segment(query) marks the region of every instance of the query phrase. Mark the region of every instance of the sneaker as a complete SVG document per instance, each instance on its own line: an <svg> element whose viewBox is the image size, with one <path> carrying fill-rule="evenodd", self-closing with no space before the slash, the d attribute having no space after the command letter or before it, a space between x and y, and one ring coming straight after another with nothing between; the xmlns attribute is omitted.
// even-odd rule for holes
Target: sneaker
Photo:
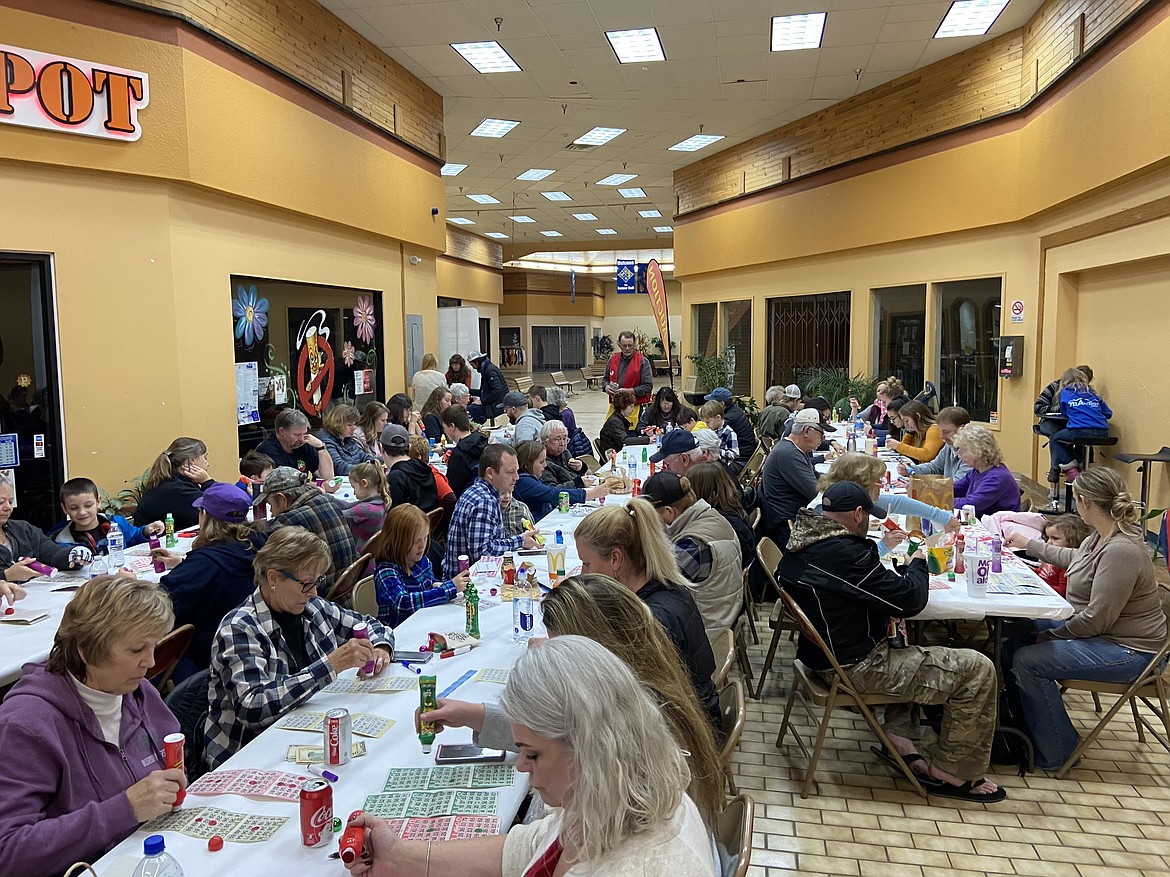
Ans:
<svg viewBox="0 0 1170 877"><path fill-rule="evenodd" d="M1057 484L1060 479L1060 475L1061 469L1054 467L1049 470L1047 476L1047 482L1051 484Z"/></svg>

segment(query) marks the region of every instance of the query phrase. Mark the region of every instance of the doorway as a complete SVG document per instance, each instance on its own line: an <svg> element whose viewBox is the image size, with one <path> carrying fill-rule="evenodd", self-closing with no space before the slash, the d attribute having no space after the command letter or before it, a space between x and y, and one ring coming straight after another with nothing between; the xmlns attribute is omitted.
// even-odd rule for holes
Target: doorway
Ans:
<svg viewBox="0 0 1170 877"><path fill-rule="evenodd" d="M793 296L769 299L767 310L767 356L768 362L767 385L786 385L794 382L803 387L818 369L847 369L849 362L850 310L850 292L831 293Z"/></svg>
<svg viewBox="0 0 1170 877"><path fill-rule="evenodd" d="M14 515L47 531L59 518L58 493L65 476L54 299L51 282L51 256L0 253L0 310L5 316L0 328L0 469L14 484L18 507Z"/></svg>

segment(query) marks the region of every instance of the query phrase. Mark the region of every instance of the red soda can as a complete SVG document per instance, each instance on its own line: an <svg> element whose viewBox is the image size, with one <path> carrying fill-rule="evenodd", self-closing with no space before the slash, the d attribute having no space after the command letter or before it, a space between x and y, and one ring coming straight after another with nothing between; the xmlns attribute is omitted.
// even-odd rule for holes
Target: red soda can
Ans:
<svg viewBox="0 0 1170 877"><path fill-rule="evenodd" d="M339 708L326 712L324 736L324 750L325 764L335 766L350 763L352 753L351 718L347 709Z"/></svg>
<svg viewBox="0 0 1170 877"><path fill-rule="evenodd" d="M174 733L164 736L164 750L165 768L185 770L185 735L181 733ZM181 788L172 804L172 808L177 810L185 798L185 789Z"/></svg>
<svg viewBox="0 0 1170 877"><path fill-rule="evenodd" d="M632 482L631 496L636 497L640 495L641 487L641 480L635 478Z"/></svg>
<svg viewBox="0 0 1170 877"><path fill-rule="evenodd" d="M331 786L325 779L311 779L302 784L300 791L300 820L302 839L302 844L307 847L316 847L328 842L332 837L333 803Z"/></svg>

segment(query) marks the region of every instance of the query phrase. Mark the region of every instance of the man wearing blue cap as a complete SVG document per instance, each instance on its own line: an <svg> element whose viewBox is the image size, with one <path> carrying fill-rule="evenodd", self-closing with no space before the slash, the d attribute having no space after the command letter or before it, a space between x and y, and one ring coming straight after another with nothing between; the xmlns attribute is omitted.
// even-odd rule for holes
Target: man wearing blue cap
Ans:
<svg viewBox="0 0 1170 877"><path fill-rule="evenodd" d="M727 387L717 387L704 397L706 401L718 401L724 405L724 421L735 432L738 442L738 456L731 467L734 474L743 468L755 453L758 443L754 428L743 410L734 403L732 394Z"/></svg>
<svg viewBox="0 0 1170 877"><path fill-rule="evenodd" d="M700 449L692 433L684 429L676 429L667 432L663 438L660 450L649 458L652 462L680 476L685 475L689 468L705 459L705 452Z"/></svg>

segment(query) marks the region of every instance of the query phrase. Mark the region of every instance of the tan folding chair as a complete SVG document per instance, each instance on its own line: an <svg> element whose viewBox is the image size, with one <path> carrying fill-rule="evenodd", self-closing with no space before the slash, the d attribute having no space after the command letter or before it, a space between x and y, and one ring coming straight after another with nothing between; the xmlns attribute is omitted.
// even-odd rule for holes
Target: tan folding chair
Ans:
<svg viewBox="0 0 1170 877"><path fill-rule="evenodd" d="M729 628L724 630L712 644L712 650L716 657L718 664L712 679L717 690L725 686L729 677L730 669L736 658L735 634L733 630Z"/></svg>
<svg viewBox="0 0 1170 877"><path fill-rule="evenodd" d="M155 662L145 677L162 693L166 693L168 683L179 661L183 658L193 639L194 627L190 624L185 624L165 635L156 646L154 656Z"/></svg>
<svg viewBox="0 0 1170 877"><path fill-rule="evenodd" d="M368 566L372 560L372 555L364 552L354 563L338 576L332 587L325 596L327 600L344 605L343 601L347 600L356 584L366 572Z"/></svg>
<svg viewBox="0 0 1170 877"><path fill-rule="evenodd" d="M1145 743L1145 729L1149 731L1162 746L1170 752L1170 710L1168 706L1168 695L1170 684L1161 669L1162 660L1170 651L1170 588L1160 583L1158 592L1163 612L1167 619L1167 632L1161 646L1138 677L1131 683L1114 683L1083 680L1060 680L1061 689L1092 692L1100 713L1099 694L1119 695L1116 702L1099 720L1088 734L1082 736L1079 745L1057 773L1057 778L1064 778L1088 748L1127 702L1130 706L1136 727L1139 742ZM1139 712L1139 700L1162 722L1162 732ZM1156 697L1157 705L1152 702Z"/></svg>
<svg viewBox="0 0 1170 877"><path fill-rule="evenodd" d="M720 763L732 795L737 795L738 791L731 768L731 757L742 735L746 719L746 708L743 684L736 679L719 689L720 722L724 741L719 757Z"/></svg>
<svg viewBox="0 0 1170 877"><path fill-rule="evenodd" d="M927 794L915 774L898 754L886 733L874 716L871 707L907 703L905 699L891 696L865 694L858 692L845 672L805 614L787 592L781 589L780 596L786 613L798 623L801 635L822 652L830 664L833 674L832 682L826 683L821 675L807 667L798 659L794 659L794 676L776 742L777 747L781 746L786 733L790 731L801 752L808 760L808 768L800 793L802 798L807 798L812 785L833 710L839 707L853 707L861 714L884 748L897 762L902 772L911 783L917 793L925 799ZM811 755L806 744L790 723L791 713L799 693L811 721L817 722L810 706L824 708L814 746Z"/></svg>
<svg viewBox="0 0 1170 877"><path fill-rule="evenodd" d="M765 451L761 443L759 444L739 474L738 478L741 487L753 486L756 482L762 469L765 455Z"/></svg>
<svg viewBox="0 0 1170 877"><path fill-rule="evenodd" d="M717 830L717 846L720 858L719 873L725 877L746 877L751 861L754 820L754 800L747 795L739 794L727 803L719 819Z"/></svg>
<svg viewBox="0 0 1170 877"><path fill-rule="evenodd" d="M734 642L735 657L749 691L754 677L747 648L745 631L749 617L747 613L741 613L732 629Z"/></svg>
<svg viewBox="0 0 1170 877"><path fill-rule="evenodd" d="M800 630L795 623L786 617L784 603L780 598L780 590L776 577L776 571L784 553L770 537L762 537L757 544L757 561L765 574L765 580L776 600L769 618L769 625L772 630L772 636L755 695L756 700L760 700L765 681L774 661L781 637L786 632L793 635Z"/></svg>
<svg viewBox="0 0 1170 877"><path fill-rule="evenodd" d="M369 617L378 618L378 607L373 576L365 576L353 588L351 601L354 611Z"/></svg>
<svg viewBox="0 0 1170 877"><path fill-rule="evenodd" d="M428 519L431 537L436 539L444 521L446 510L443 506L439 506L426 513Z"/></svg>

